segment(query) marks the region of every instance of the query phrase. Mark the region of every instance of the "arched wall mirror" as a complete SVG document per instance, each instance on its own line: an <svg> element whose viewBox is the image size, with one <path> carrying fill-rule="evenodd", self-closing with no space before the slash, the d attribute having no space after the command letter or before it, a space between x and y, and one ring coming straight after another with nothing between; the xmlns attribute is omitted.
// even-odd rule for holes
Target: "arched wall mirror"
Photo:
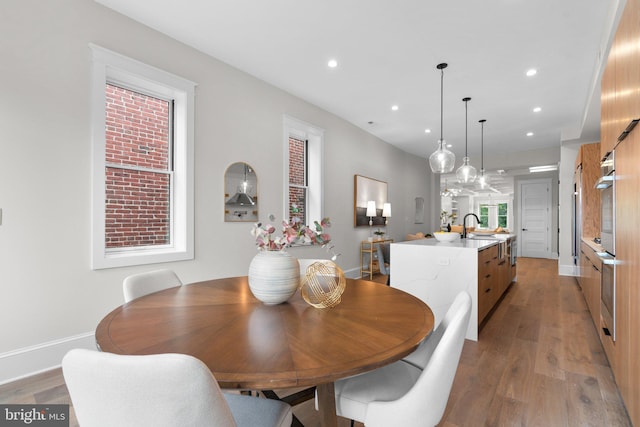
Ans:
<svg viewBox="0 0 640 427"><path fill-rule="evenodd" d="M225 210L224 217L226 222L257 222L258 218L257 176L254 170L249 164L242 162L238 162L230 165L225 172Z"/></svg>

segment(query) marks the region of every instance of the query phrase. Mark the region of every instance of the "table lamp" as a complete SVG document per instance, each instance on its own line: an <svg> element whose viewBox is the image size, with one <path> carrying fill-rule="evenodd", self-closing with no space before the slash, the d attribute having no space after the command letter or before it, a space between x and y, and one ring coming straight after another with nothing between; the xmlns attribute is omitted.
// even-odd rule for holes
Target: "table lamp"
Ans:
<svg viewBox="0 0 640 427"><path fill-rule="evenodd" d="M385 219L385 225L389 224L388 223L388 217L389 219L392 215L391 214L391 204L387 202L388 203L384 203L382 215Z"/></svg>
<svg viewBox="0 0 640 427"><path fill-rule="evenodd" d="M369 238L372 239L372 231L373 219L376 215L376 206L375 201L371 200L367 202L367 205L366 216L369 217L370 234Z"/></svg>

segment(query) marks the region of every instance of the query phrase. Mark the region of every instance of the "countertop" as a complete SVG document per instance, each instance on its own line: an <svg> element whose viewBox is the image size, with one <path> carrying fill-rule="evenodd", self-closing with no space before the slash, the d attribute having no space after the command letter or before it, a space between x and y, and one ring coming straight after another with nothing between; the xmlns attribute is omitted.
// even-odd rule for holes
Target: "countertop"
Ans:
<svg viewBox="0 0 640 427"><path fill-rule="evenodd" d="M602 246L598 244L593 241L593 237L582 237L582 242L583 242L596 252L604 252L604 250Z"/></svg>
<svg viewBox="0 0 640 427"><path fill-rule="evenodd" d="M395 243L392 245L402 245L425 246L436 247L463 248L479 250L498 244L501 240L493 239L461 239L451 242L441 242L434 238L430 238L426 239L422 239Z"/></svg>

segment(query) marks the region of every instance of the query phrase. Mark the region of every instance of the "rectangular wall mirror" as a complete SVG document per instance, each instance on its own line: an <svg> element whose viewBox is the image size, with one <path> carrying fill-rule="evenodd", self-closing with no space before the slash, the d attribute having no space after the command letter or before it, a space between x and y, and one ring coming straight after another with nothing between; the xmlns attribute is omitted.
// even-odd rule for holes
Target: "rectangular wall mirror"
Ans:
<svg viewBox="0 0 640 427"><path fill-rule="evenodd" d="M383 181L378 180L359 175L354 175L354 227L369 226L369 222L370 218L366 215L368 201L375 201L376 215L373 219L373 226L385 226L385 219L382 214L384 203L388 201L387 194L387 183Z"/></svg>

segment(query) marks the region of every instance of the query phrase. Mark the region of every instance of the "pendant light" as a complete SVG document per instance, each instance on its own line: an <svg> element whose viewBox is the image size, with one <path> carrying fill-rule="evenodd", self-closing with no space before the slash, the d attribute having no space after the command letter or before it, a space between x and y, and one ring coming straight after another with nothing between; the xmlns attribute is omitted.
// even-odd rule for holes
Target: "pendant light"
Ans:
<svg viewBox="0 0 640 427"><path fill-rule="evenodd" d="M465 104L465 156L463 159L463 164L457 169L456 174L457 178L460 183L470 183L474 182L477 175L477 171L476 168L469 164L469 160L467 148L468 146L467 135L468 121L467 117L468 103L472 98L467 97L462 100Z"/></svg>
<svg viewBox="0 0 640 427"><path fill-rule="evenodd" d="M489 187L489 176L485 174L483 159L483 141L484 127L485 119L483 119L478 121L481 125L481 164L480 175L478 179L479 184L481 189L485 189Z"/></svg>
<svg viewBox="0 0 640 427"><path fill-rule="evenodd" d="M443 138L443 81L444 69L449 65L445 63L437 64L437 69L441 70L441 103L440 108L441 115L440 128L441 132L439 141L438 142L438 149L430 155L429 160L430 167L433 173L448 173L453 170L455 163L455 154L446 148L446 144Z"/></svg>

